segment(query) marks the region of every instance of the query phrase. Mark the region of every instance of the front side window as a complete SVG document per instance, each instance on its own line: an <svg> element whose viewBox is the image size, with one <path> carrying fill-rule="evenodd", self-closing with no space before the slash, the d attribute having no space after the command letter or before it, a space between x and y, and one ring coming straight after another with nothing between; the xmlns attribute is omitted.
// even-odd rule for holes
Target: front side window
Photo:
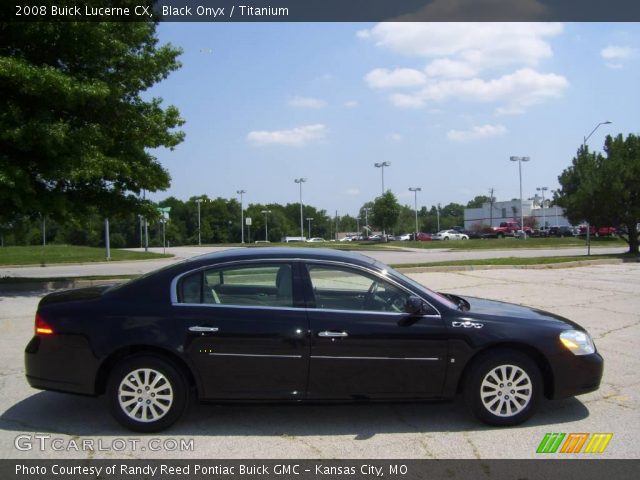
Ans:
<svg viewBox="0 0 640 480"><path fill-rule="evenodd" d="M316 308L325 309L350 310L357 310L401 313L405 311L405 306L410 294L389 282L374 275L351 269L340 267L313 265L308 265L308 270L313 289Z"/></svg>
<svg viewBox="0 0 640 480"><path fill-rule="evenodd" d="M207 269L196 272L183 278L179 285L179 303L200 304L212 304L265 307L279 306L288 307L293 306L292 277L292 268L290 264L261 264L224 267Z"/></svg>

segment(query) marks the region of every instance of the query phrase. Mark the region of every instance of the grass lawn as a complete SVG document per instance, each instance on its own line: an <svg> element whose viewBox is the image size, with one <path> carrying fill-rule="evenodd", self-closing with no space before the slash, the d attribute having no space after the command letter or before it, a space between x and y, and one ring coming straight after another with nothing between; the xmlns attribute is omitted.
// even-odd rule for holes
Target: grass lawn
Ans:
<svg viewBox="0 0 640 480"><path fill-rule="evenodd" d="M97 262L105 261L105 249L101 248L66 245L48 245L44 247L40 246L10 246L0 248L0 265L41 265L67 263L74 263ZM147 252L137 252L115 249L111 249L111 261L138 260L171 257L172 255L166 255Z"/></svg>
<svg viewBox="0 0 640 480"><path fill-rule="evenodd" d="M589 256L585 255L573 256L543 257L530 257L528 258L514 257L483 259L478 259L447 261L409 264L396 264L390 265L394 268L400 269L418 267L460 266L474 266L497 265L516 266L539 265L554 264L589 260L612 259L622 259L623 261L640 262L640 257L636 255L622 254L609 254L605 255L593 255Z"/></svg>
<svg viewBox="0 0 640 480"><path fill-rule="evenodd" d="M485 249L557 248L560 247L586 247L586 241L584 237L558 238L554 237L548 238L529 238L524 240L508 237L501 239L481 239L438 241L415 242L411 241L394 242L389 245L416 248L432 249L430 248L444 248L468 250ZM602 247L622 247L627 246L626 242L616 237L591 237L591 245L593 248Z"/></svg>

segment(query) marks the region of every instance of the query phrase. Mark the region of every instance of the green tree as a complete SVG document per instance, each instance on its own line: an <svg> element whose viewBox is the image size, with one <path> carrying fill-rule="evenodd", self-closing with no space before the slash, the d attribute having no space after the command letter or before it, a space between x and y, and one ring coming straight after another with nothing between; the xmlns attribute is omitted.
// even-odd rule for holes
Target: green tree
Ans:
<svg viewBox="0 0 640 480"><path fill-rule="evenodd" d="M370 213L370 219L372 223L383 230L383 232L392 231L397 223L401 208L394 194L389 190L382 195L376 198L373 204L372 210Z"/></svg>
<svg viewBox="0 0 640 480"><path fill-rule="evenodd" d="M0 24L0 217L0 221L15 213L41 213L53 218L63 218L73 213L85 214L97 206L102 215L146 209L151 216L151 204L140 200L140 192L166 189L170 182L169 174L146 149L162 147L173 148L182 141L184 134L174 129L183 124L177 109L171 106L163 109L159 98L143 99L140 94L181 66L177 60L180 51L170 45L159 46L154 21L144 22L39 22L25 23L5 22ZM135 2L126 0L121 4L133 6Z"/></svg>
<svg viewBox="0 0 640 480"><path fill-rule="evenodd" d="M585 220L595 226L622 226L627 233L621 237L629 244L629 253L639 254L638 223L640 219L640 147L640 137L631 133L625 138L620 134L615 137L607 136L604 145L605 155L589 152L588 147L582 146L572 161L572 165L563 171L559 177L561 188L556 194L555 199L558 204L566 209L567 216L574 223Z"/></svg>
<svg viewBox="0 0 640 480"><path fill-rule="evenodd" d="M483 204L491 202L491 198L487 196L483 195L479 195L475 197L474 198L474 199L469 201L466 206L466 208L481 208Z"/></svg>

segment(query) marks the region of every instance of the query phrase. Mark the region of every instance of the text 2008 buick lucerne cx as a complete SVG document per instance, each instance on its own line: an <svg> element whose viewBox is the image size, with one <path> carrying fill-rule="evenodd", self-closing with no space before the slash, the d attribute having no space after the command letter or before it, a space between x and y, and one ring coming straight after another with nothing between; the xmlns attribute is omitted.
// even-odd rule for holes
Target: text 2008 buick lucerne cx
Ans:
<svg viewBox="0 0 640 480"><path fill-rule="evenodd" d="M35 335L25 349L26 379L35 388L90 395L107 394L114 417L127 428L149 432L164 429L180 418L191 394L204 401L282 401L409 400L450 398L461 391L474 415L491 425L516 425L532 415L542 397L561 398L597 390L604 364L589 334L574 322L544 311L489 300L436 293L371 258L357 254L318 249L256 248L230 250L184 261L118 286L83 288L52 293L42 298L35 316Z"/></svg>

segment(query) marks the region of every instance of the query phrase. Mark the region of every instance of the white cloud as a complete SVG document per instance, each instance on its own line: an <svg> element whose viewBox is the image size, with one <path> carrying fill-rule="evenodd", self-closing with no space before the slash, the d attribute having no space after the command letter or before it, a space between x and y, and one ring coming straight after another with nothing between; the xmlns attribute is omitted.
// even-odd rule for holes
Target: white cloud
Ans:
<svg viewBox="0 0 640 480"><path fill-rule="evenodd" d="M403 55L428 59L422 70L414 68L375 68L364 77L369 88L397 90L388 97L395 106L405 108L420 108L430 103L454 100L470 102L491 102L502 103L497 108L498 113L521 113L529 106L561 95L569 84L566 78L559 74L538 72L536 68L540 62L553 56L549 39L562 33L564 25L557 23L380 23L370 29L358 32L358 36L373 42L378 46Z"/></svg>
<svg viewBox="0 0 640 480"><path fill-rule="evenodd" d="M371 71L365 76L365 80L370 88L379 89L391 88L412 87L419 86L425 83L426 77L424 73L418 70L406 68L402 68L391 70L379 68Z"/></svg>
<svg viewBox="0 0 640 480"><path fill-rule="evenodd" d="M346 192L347 195L352 196L356 196L360 194L360 190L356 188L349 188Z"/></svg>
<svg viewBox="0 0 640 480"><path fill-rule="evenodd" d="M554 74L543 74L530 69L521 69L511 74L504 75L496 79L484 80L479 78L433 81L424 88L411 94L395 94L390 97L393 104L399 107L420 108L431 102L443 102L453 99L471 102L502 102L506 106L499 109L500 113L514 113L522 111L524 108L549 98L559 97L569 85L565 77Z"/></svg>
<svg viewBox="0 0 640 480"><path fill-rule="evenodd" d="M288 103L289 106L299 108L309 108L318 109L326 107L326 102L321 99L310 97L306 97L296 96L289 100Z"/></svg>
<svg viewBox="0 0 640 480"><path fill-rule="evenodd" d="M464 142L468 141L501 136L507 133L507 129L502 125L494 125L487 124L480 126L474 126L468 130L450 130L447 134L448 139L457 142Z"/></svg>
<svg viewBox="0 0 640 480"><path fill-rule="evenodd" d="M404 139L403 135L402 135L398 133L394 132L389 134L385 137L389 140L393 142L400 142Z"/></svg>
<svg viewBox="0 0 640 480"><path fill-rule="evenodd" d="M547 39L559 35L563 30L563 25L558 23L380 23L371 29L357 34L362 38L372 40L378 46L403 55L439 59L447 58L452 61L466 64L468 68L478 71L488 68L513 64L535 66L542 60L551 57L553 53Z"/></svg>
<svg viewBox="0 0 640 480"><path fill-rule="evenodd" d="M344 103L344 106L348 108L354 108L358 106L358 102L354 100L349 100Z"/></svg>
<svg viewBox="0 0 640 480"><path fill-rule="evenodd" d="M605 65L610 68L617 69L624 67L623 61L628 59L634 56L637 50L629 46L609 45L601 50L600 55L605 61Z"/></svg>
<svg viewBox="0 0 640 480"><path fill-rule="evenodd" d="M294 128L287 130L265 131L250 131L247 136L247 141L257 146L270 145L299 146L303 146L311 142L325 139L327 130L325 125L321 124L313 124Z"/></svg>
<svg viewBox="0 0 640 480"><path fill-rule="evenodd" d="M440 58L433 61L425 67L425 72L431 77L461 78L472 77L478 74L478 70L469 63L462 61L452 60L444 58Z"/></svg>
<svg viewBox="0 0 640 480"><path fill-rule="evenodd" d="M628 58L634 53L634 49L630 47L626 46L622 46L610 45L603 49L600 52L603 59L608 60L619 60Z"/></svg>

